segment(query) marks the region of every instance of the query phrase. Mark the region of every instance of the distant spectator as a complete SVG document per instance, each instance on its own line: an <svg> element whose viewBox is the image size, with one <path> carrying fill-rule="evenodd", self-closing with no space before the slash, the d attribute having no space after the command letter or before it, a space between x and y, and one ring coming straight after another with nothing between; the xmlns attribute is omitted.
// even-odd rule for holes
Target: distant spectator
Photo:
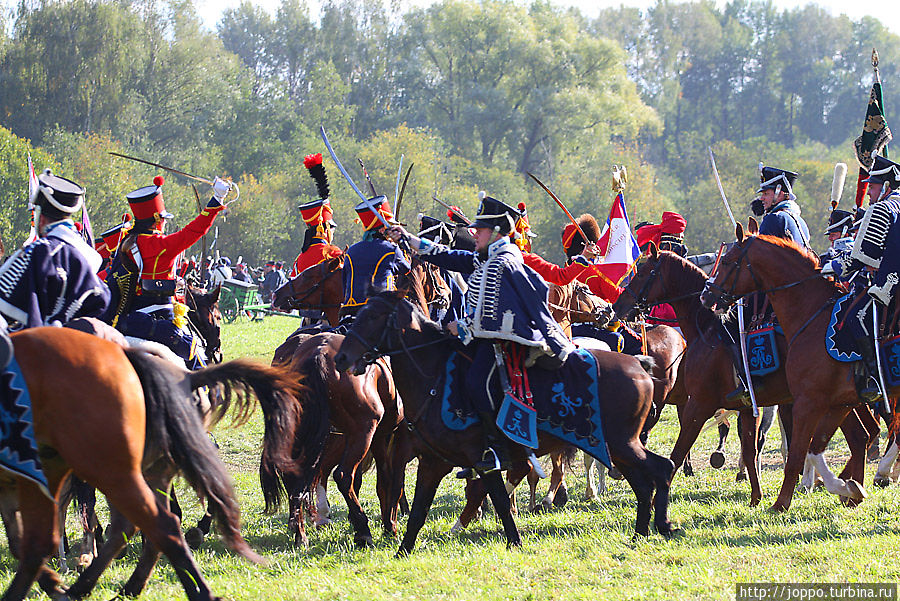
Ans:
<svg viewBox="0 0 900 601"><path fill-rule="evenodd" d="M235 265L234 271L232 275L232 279L244 282L250 283L253 281L251 277L247 271L245 263L239 263Z"/></svg>
<svg viewBox="0 0 900 601"><path fill-rule="evenodd" d="M231 267L231 263L229 257L221 257L217 262L215 266L212 270L209 277L209 287L211 288L222 284L226 279L230 279L233 275Z"/></svg>

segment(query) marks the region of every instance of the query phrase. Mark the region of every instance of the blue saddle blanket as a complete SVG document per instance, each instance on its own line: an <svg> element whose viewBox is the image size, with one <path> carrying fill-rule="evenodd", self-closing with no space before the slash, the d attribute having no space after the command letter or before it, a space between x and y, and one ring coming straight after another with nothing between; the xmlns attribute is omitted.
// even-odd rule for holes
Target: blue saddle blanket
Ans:
<svg viewBox="0 0 900 601"><path fill-rule="evenodd" d="M764 376L777 370L780 366L780 357L776 343L776 333L784 335L777 326L769 326L749 332L746 339L748 364L751 376Z"/></svg>
<svg viewBox="0 0 900 601"><path fill-rule="evenodd" d="M846 294L835 302L826 332L826 350L833 359L843 362L860 361L861 357L856 349L856 342L849 333L848 329L843 328L844 320L848 318L848 313L855 297L851 294Z"/></svg>
<svg viewBox="0 0 900 601"><path fill-rule="evenodd" d="M560 369L552 371L536 368L528 369L528 376L537 415L537 429L574 445L611 468L611 463L604 435L599 400L599 391L596 361L591 353L584 349L579 349L568 357L565 363ZM470 363L468 359L457 353L453 353L447 363L442 383L437 390L441 391L441 414L445 425L452 430L463 430L477 424L479 420L475 411L466 399L463 386Z"/></svg>
<svg viewBox="0 0 900 601"><path fill-rule="evenodd" d="M44 493L50 496L47 480L41 466L34 430L30 396L23 376L17 363L14 358L5 372L0 375L0 466L18 476L25 477L39 486Z"/></svg>

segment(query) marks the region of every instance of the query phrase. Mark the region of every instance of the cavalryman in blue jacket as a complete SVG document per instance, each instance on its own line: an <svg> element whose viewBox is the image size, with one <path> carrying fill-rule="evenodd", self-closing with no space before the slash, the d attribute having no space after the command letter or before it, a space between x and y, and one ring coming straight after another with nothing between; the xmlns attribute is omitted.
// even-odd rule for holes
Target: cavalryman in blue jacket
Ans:
<svg viewBox="0 0 900 601"><path fill-rule="evenodd" d="M383 224L373 211L377 211L388 223L394 219L385 196L377 196L364 203L360 203L355 209L365 230L362 240L349 247L345 254L343 270L344 299L341 310L341 316L354 316L366 303L370 295L375 291L396 289L395 281L397 277L408 272L410 268L409 262L395 243L385 238Z"/></svg>
<svg viewBox="0 0 900 601"><path fill-rule="evenodd" d="M752 206L754 213L758 216L764 216L760 225L759 233L792 240L802 248L809 248L809 230L807 225L800 215L801 211L792 187L799 174L781 169L762 166L760 172L761 184L757 192L759 196Z"/></svg>
<svg viewBox="0 0 900 601"><path fill-rule="evenodd" d="M504 342L508 353L526 355L525 366L535 364L546 367L559 367L575 348L551 315L547 304L548 287L539 275L524 264L521 251L511 238L519 213L512 207L491 197L483 197L474 224L476 251L453 250L425 239L409 235L401 226L390 229L389 236L396 240L407 237L413 250L425 260L447 270L462 273L467 279L463 318L450 325L449 329L471 350L472 365L466 378L465 391L483 423L487 440L483 459L473 467L484 474L499 468L503 462L500 456L505 446L494 420L501 398L495 398L498 369L504 368L496 363L495 343Z"/></svg>

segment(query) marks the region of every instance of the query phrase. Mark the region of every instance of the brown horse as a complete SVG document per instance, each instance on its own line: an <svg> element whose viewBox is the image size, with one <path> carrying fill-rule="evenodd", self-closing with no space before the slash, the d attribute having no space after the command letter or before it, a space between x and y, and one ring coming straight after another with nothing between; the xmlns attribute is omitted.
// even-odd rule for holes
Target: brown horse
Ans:
<svg viewBox="0 0 900 601"><path fill-rule="evenodd" d="M212 291L185 285L185 300L189 309L188 316L191 327L201 336L206 357L211 363L221 363L223 359L220 334L222 317L218 304L221 286L216 286Z"/></svg>
<svg viewBox="0 0 900 601"><path fill-rule="evenodd" d="M341 335L326 332L312 336L301 328L290 336L274 353L273 365L284 365L306 379L311 393L302 399L305 404L318 406L340 436L312 441L315 451L325 457L314 475L299 469L280 472L265 462L260 466L267 511L276 511L285 492L289 505L289 528L297 545L305 545L306 537L303 522L302 501L316 482L324 484L331 472L348 506L348 517L354 529L354 541L359 546L369 546L374 541L358 497L364 459L371 451L375 462L383 530L389 537L397 534L398 505L403 495L404 470L408 456L401 451L391 452L391 444L400 445L406 433L398 428L403 418L403 407L397 395L390 366L387 361L380 361L362 374L340 372L334 368L334 358L343 339ZM306 269L276 292L276 300L286 307L327 311L340 304L343 294L339 273L344 261L341 256ZM429 304L422 283L422 267L415 261L412 271L401 279L406 285L407 293L424 311ZM298 449L309 447L311 441L297 440ZM337 324L337 310L328 319L333 326Z"/></svg>
<svg viewBox="0 0 900 601"><path fill-rule="evenodd" d="M176 518L150 489L141 472L145 447L155 445L178 463L191 483L209 500L227 544L244 558L258 563L261 559L240 536L239 511L230 480L189 398L175 394L147 394L125 351L119 345L67 328L34 328L13 335L15 354L31 394L34 429L52 495L57 496L65 479L71 472L103 492L112 504L170 559L189 599L209 600L214 598L193 559ZM2 599L23 599L37 577L43 591L54 597L65 594L57 574L45 564L59 543L59 526L55 504L32 482L17 477L18 498L23 526L16 573ZM49 365L55 377L46 378Z"/></svg>
<svg viewBox="0 0 900 601"><path fill-rule="evenodd" d="M734 389L733 359L721 332L718 318L701 304L699 298L706 280L706 274L690 262L669 251L658 252L654 244L649 256L644 259L630 283L614 305L615 312L625 320L654 305L667 303L672 306L688 344L683 361L686 398L679 409L680 433L670 458L679 467L699 435L704 424L720 407L744 412L741 427L742 454L745 465L758 467L748 471L751 488L751 506L758 504L761 498L759 479L757 441L758 420L754 419L751 410L737 402L729 404L724 397ZM790 395L782 369L766 377L765 386L760 388L758 399L762 407L790 401Z"/></svg>
<svg viewBox="0 0 900 601"><path fill-rule="evenodd" d="M273 363L284 365L292 372L303 377L307 390L299 395L300 402L308 410L300 421L317 433L311 437L298 437L295 441L294 456L307 457L329 455L331 460L323 459L313 466L300 464L288 469L279 469L264 455L260 469L267 512L277 510L285 491L289 502L289 526L297 545L305 544L301 507L303 498L318 480L326 478L334 470L333 477L348 506L348 518L354 529L354 540L358 546L370 546L373 541L367 518L360 504L358 493L363 460L370 451L374 456L377 473L377 488L381 506L382 524L386 535L397 535L397 506L403 482L403 465L395 468L391 465L396 456L389 453L392 438L404 435L398 427L402 420L402 408L388 364L384 360L373 364L363 373L353 375L337 370L333 361L344 337L333 333L324 333L311 336L293 336L276 351ZM327 440L331 428L342 435ZM332 450L326 454L326 442Z"/></svg>
<svg viewBox="0 0 900 601"><path fill-rule="evenodd" d="M249 419L255 407L249 393L257 397L264 416L263 454L282 466L295 464L293 459L288 459L295 436L307 437L314 434L303 430L299 421L300 409L296 397L302 389L289 373L245 360L235 360L190 372L170 362L149 354L127 351L128 357L139 376L146 395L173 395L189 398L196 394L193 408L206 430L210 430L231 411L233 426L241 425ZM69 598L81 598L90 593L102 573L135 533L135 527L115 507L111 507L111 524L106 541L95 559L68 591ZM160 502L175 504L171 490L172 479L182 471L179 465L154 445L148 445L144 453L144 477L156 493ZM145 539L140 559L123 590L127 596L136 596L142 591L161 554L151 541ZM215 503L211 503L206 512L212 521ZM200 389L210 389L211 394L199 394Z"/></svg>
<svg viewBox="0 0 900 601"><path fill-rule="evenodd" d="M839 292L834 283L821 277L816 256L797 247L794 243L769 236L747 236L739 223L736 228L737 243L722 257L717 275L705 288L702 299L705 305L718 308L734 302L737 297L758 290L766 291L788 341L785 359L785 372L791 395L794 399L792 435L783 485L772 510L786 510L790 505L794 490L808 452L829 491L859 502L867 495L862 487L868 438L864 427L851 411L860 405L852 375L852 364L837 362L825 350L824 340L833 302ZM842 426L852 455L840 477L835 478L828 469L824 459L824 449L838 426Z"/></svg>
<svg viewBox="0 0 900 601"><path fill-rule="evenodd" d="M308 311L320 311L324 313L329 324L333 327L338 325L340 318L339 313L343 298L343 286L342 273L344 257L341 255L324 261L305 270L275 291L272 304L276 309L287 310L296 309Z"/></svg>
<svg viewBox="0 0 900 601"><path fill-rule="evenodd" d="M458 433L444 426L433 387L455 347L437 323L429 321L422 311L404 300L401 292L384 292L370 298L345 339L335 360L335 368L363 373L368 363L385 354L391 355L395 381L404 400L407 427L413 434L409 439L419 460L415 495L406 533L400 545L399 554L410 552L424 523L440 482L453 466L471 466L481 458L483 435L480 427L471 427ZM605 383L601 405L610 456L630 483L638 499L636 534L647 535L653 506L655 506L655 527L666 536L673 530L667 514L672 463L646 449L639 439L641 429L650 409L653 381L635 357L595 350L599 379ZM509 510L509 498L498 471L481 478L490 495L503 526L508 545L520 545L519 533Z"/></svg>

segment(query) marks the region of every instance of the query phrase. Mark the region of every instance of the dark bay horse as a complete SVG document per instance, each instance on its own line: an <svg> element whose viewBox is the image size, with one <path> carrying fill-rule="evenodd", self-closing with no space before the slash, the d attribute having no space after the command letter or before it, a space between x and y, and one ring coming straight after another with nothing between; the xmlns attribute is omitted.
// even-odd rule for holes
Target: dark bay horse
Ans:
<svg viewBox="0 0 900 601"><path fill-rule="evenodd" d="M145 388L126 351L114 343L68 328L33 328L13 335L15 354L30 391L35 434L52 495L57 496L64 480L71 472L100 490L118 510L169 558L190 600L210 600L214 598L192 557L176 518L148 485L142 474L142 462L147 444L172 457L195 487L209 500L227 544L241 556L256 563L262 560L240 536L239 510L228 475L188 397ZM55 504L33 482L17 478L18 499L22 526L17 572L4 593L4 599L23 599L37 578L42 589L54 598L64 594L58 575L45 564L59 542L59 526ZM54 377L47 377L47 369L52 369Z"/></svg>
<svg viewBox="0 0 900 601"><path fill-rule="evenodd" d="M852 375L852 364L837 362L825 351L825 334L838 290L834 283L819 276L817 256L802 250L793 243L769 236L745 235L742 224L736 226L736 243L722 258L717 275L704 291L702 299L705 305L720 308L734 302L738 297L760 289L766 292L788 340L785 358L785 375L794 400L792 433L784 480L778 497L771 509L782 511L789 508L797 481L808 452L829 491L858 502L867 496L862 485L869 438L863 425L853 410L860 406ZM843 430L852 456L838 478L832 475L825 462L824 449L839 425Z"/></svg>
<svg viewBox="0 0 900 601"><path fill-rule="evenodd" d="M398 554L410 553L424 523L440 482L454 466L471 466L481 458L483 438L480 426L458 432L445 428L440 413L440 403L434 401L433 387L454 348L450 338L418 308L403 299L402 292L384 292L370 298L345 339L335 360L336 369L363 373L369 363L385 353L391 355L396 384L404 400L407 427L413 432L409 439L419 460L416 489L409 521ZM666 536L673 530L668 518L669 481L674 470L671 462L648 451L638 438L652 401L653 381L635 357L595 350L599 376L608 392L601 397L605 432L610 455L631 485L638 499L636 534L648 535L652 511L655 507L655 527ZM520 545L520 536L509 510L509 497L498 471L481 478L492 499L509 545Z"/></svg>
<svg viewBox="0 0 900 601"><path fill-rule="evenodd" d="M203 339L205 353L208 360L213 363L221 363L223 359L220 334L222 317L218 304L221 286L216 286L211 292L201 288L197 288L188 284L185 288L185 300L189 310L188 317L191 325Z"/></svg>
<svg viewBox="0 0 900 601"><path fill-rule="evenodd" d="M376 469L383 530L390 537L397 534L398 505L403 495L404 468L409 454L401 450L391 451L392 444L400 450L406 434L399 426L403 418L403 407L397 395L389 362L379 361L362 374L343 373L334 368L334 360L344 336L328 332L312 335L301 328L292 334L274 353L273 365L284 365L304 378L310 391L304 402L317 405L325 422L319 425L327 434L329 424L341 436L331 436L326 440L316 439L313 444L323 457L315 475L297 469L280 472L264 461L261 466L267 510L275 511L286 493L289 506L289 528L297 545L305 545L306 537L303 523L302 502L312 484L324 484L332 470L335 481L348 506L348 516L354 531L354 541L359 546L370 546L373 541L367 518L358 497L364 460L371 451ZM344 258L336 257L304 270L276 292L275 303L285 308L324 311L332 326L336 325L343 292L340 275ZM408 277L403 277L407 292L424 311L429 304L422 283L422 269L417 261ZM297 440L298 449L308 447L311 441Z"/></svg>

